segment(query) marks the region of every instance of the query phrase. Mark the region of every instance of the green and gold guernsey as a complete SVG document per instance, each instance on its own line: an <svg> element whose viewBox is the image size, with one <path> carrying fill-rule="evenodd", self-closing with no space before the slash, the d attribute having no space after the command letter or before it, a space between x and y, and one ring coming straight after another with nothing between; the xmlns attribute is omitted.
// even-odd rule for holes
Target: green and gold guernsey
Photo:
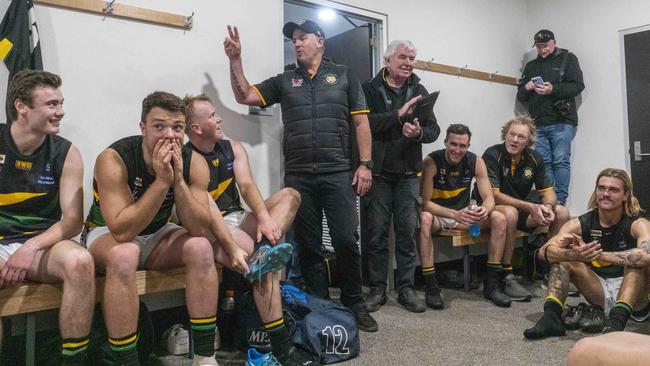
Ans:
<svg viewBox="0 0 650 366"><path fill-rule="evenodd" d="M234 154L230 140L220 140L214 146L213 150L208 153L204 153L189 142L185 145L203 156L207 161L210 171L210 182L208 186L208 191L214 200L224 216L231 213L244 210L240 200L240 195L237 186L233 168L234 162Z"/></svg>
<svg viewBox="0 0 650 366"><path fill-rule="evenodd" d="M138 200L155 180L155 176L149 173L146 167L142 150L142 135L137 135L124 138L110 145L109 148L117 152L127 168L128 182L127 182L134 201ZM169 222L174 204L174 191L172 186L169 190L160 208L154 218L144 230L137 235L146 235L153 234ZM93 178L93 203L85 223L86 228L106 226L106 224L100 210L101 197L98 195L97 183ZM184 181L189 182L190 165L192 153L191 149L183 147L182 152Z"/></svg>
<svg viewBox="0 0 650 366"><path fill-rule="evenodd" d="M632 224L640 217L636 216L630 216L624 215L618 223L609 227L603 227L600 223L597 211L592 210L578 217L581 228L581 237L585 243L589 243L593 241L599 242L603 251L610 252L615 252L629 250L637 247L635 239L632 235L631 228ZM604 278L623 277L624 273L624 266L597 260L593 260L590 264L593 271L601 277Z"/></svg>
<svg viewBox="0 0 650 366"><path fill-rule="evenodd" d="M433 178L433 187L432 196L430 200L441 206L455 210L459 210L468 206L470 198L471 186L472 181L475 175L476 155L468 151L458 165L451 165L447 160L445 156L445 149L432 152L429 155L436 164L437 171Z"/></svg>
<svg viewBox="0 0 650 366"><path fill-rule="evenodd" d="M22 155L18 150L10 133L10 125L0 124L0 244L21 243L45 231L61 219L61 211L59 197L59 184L63 168L71 143L64 138L54 135L48 135L42 145L30 156Z"/></svg>

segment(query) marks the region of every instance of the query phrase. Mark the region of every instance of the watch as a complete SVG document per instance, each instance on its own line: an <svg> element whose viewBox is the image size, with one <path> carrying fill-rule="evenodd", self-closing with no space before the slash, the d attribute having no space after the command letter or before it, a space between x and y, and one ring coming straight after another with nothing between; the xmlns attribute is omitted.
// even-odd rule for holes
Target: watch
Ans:
<svg viewBox="0 0 650 366"><path fill-rule="evenodd" d="M360 165L366 166L368 169L372 170L374 168L374 164L373 160L361 160L360 163Z"/></svg>

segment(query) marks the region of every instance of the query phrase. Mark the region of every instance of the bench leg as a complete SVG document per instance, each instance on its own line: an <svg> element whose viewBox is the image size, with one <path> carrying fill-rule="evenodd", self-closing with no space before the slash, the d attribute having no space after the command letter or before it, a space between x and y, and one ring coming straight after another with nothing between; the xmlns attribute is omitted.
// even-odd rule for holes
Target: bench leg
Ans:
<svg viewBox="0 0 650 366"><path fill-rule="evenodd" d="M25 330L26 344L25 342L26 350L25 361L27 366L35 366L35 342L36 324L36 320L35 315L30 313L26 315L26 326Z"/></svg>
<svg viewBox="0 0 650 366"><path fill-rule="evenodd" d="M470 281L471 277L470 264L470 260L469 247L467 246L463 246L463 260L464 282L464 287L465 291L469 291L470 289Z"/></svg>

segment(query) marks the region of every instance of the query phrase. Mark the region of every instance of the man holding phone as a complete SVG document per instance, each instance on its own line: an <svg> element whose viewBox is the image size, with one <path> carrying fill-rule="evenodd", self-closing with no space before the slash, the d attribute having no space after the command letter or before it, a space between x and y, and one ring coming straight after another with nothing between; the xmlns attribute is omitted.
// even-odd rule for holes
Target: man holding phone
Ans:
<svg viewBox="0 0 650 366"><path fill-rule="evenodd" d="M570 166L571 144L576 132L578 120L575 97L579 95L585 87L581 70L576 56L567 50L556 47L554 33L544 29L537 32L534 37L534 44L538 56L533 60L527 63L520 81L517 97L520 102L528 102L529 112L534 119L537 131L537 141L534 148L543 156L547 174L557 193L557 201L561 206L566 204L570 179Z"/></svg>
<svg viewBox="0 0 650 366"><path fill-rule="evenodd" d="M386 301L386 294L388 270L388 230L392 216L395 233L395 251L397 267L397 278L398 302L411 312L421 312L425 310L424 302L413 291L413 279L416 262L416 244L415 235L419 225L418 218L420 209L419 198L419 176L422 170L422 143L430 143L436 140L440 131L433 113L421 121L413 116L413 109L428 93L425 87L419 83L419 77L413 73L416 55L415 46L410 41L396 40L389 44L384 56L385 65L373 79L363 84L363 88L370 113L368 114L372 135L373 186L362 200L363 259L368 264L368 282L371 290L365 301L369 311L377 311Z"/></svg>

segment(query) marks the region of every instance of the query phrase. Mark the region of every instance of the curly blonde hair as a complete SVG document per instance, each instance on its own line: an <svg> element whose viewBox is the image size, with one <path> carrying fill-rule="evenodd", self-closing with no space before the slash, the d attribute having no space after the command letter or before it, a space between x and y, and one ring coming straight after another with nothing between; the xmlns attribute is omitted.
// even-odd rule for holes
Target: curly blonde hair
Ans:
<svg viewBox="0 0 650 366"><path fill-rule="evenodd" d="M527 146L532 147L536 140L536 129L534 119L528 114L519 114L514 118L510 120L503 125L501 129L501 137L502 141L506 141L506 136L510 128L513 124L526 126L529 130L529 136Z"/></svg>

